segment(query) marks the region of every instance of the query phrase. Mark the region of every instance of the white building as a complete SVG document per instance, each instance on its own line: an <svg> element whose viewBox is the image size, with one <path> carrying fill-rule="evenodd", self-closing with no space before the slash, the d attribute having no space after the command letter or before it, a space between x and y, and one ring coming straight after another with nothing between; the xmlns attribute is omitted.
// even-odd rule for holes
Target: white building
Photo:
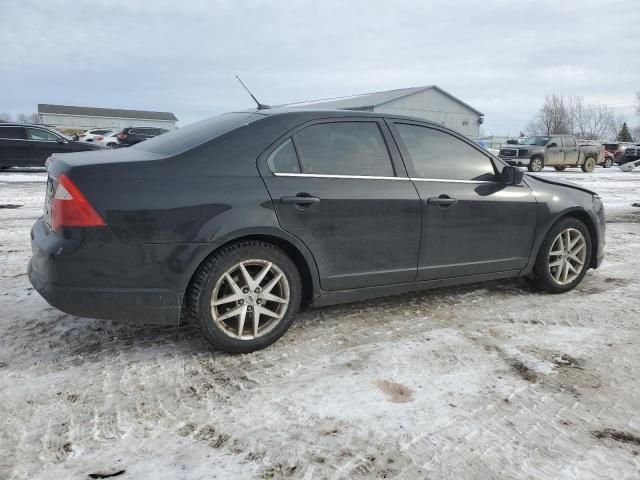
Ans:
<svg viewBox="0 0 640 480"><path fill-rule="evenodd" d="M43 104L38 104L38 114L41 123L53 126L59 129L71 129L110 128L119 129L129 127L159 127L171 130L176 128L177 119L173 113L148 111L101 108Z"/></svg>
<svg viewBox="0 0 640 480"><path fill-rule="evenodd" d="M484 122L484 114L437 86L429 85L430 86L415 87L384 91L331 99L306 101L288 105L292 107L316 107L324 109L342 109L388 113L415 117L444 125L476 140L479 136L480 125Z"/></svg>

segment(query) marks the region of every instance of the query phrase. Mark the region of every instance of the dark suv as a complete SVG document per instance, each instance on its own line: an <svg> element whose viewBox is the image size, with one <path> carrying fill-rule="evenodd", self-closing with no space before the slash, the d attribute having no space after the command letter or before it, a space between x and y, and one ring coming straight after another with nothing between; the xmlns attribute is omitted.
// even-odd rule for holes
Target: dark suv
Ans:
<svg viewBox="0 0 640 480"><path fill-rule="evenodd" d="M602 201L594 192L547 177L528 176L518 167L506 165L469 139L438 124L407 117L361 112L272 109L228 114L202 121L128 148L92 154L57 155L50 164L44 216L36 222L31 232L33 253L28 272L32 284L51 305L74 315L148 323L177 324L192 318L211 343L227 351L246 352L266 347L286 332L301 306L321 306L441 286L529 275L540 288L558 294L578 286L589 268L598 268L603 258L605 223Z"/></svg>
<svg viewBox="0 0 640 480"><path fill-rule="evenodd" d="M61 153L102 150L103 147L84 142L75 141L59 133L41 125L0 123L0 168L5 169L13 166L24 167L42 167L49 156L55 153Z"/></svg>
<svg viewBox="0 0 640 480"><path fill-rule="evenodd" d="M170 131L166 129L153 127L126 127L116 136L120 142L120 146L131 146L151 138L153 138Z"/></svg>

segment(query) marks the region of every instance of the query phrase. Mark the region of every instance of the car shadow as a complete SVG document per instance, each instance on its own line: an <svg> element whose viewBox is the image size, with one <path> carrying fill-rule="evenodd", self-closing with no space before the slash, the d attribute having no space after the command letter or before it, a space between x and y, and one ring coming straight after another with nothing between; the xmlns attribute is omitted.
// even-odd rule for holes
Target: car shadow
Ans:
<svg viewBox="0 0 640 480"><path fill-rule="evenodd" d="M206 341L197 327L191 324L177 326L143 325L78 317L62 313L48 305L40 318L26 324L24 329L27 334L20 338L25 342L29 342L29 348L20 349L30 356L27 363L53 362L62 365L66 364L77 365L86 362L98 362L105 358L126 353L130 356L171 355L182 357L205 354L215 357L233 355L217 350ZM309 308L299 313L294 325L306 325L334 317L351 317L363 311L373 311L382 316L393 314L395 310L416 307L428 310L442 304L456 305L466 301L465 297L481 289L483 295L526 295L539 293L524 279L508 279L467 285L439 288L320 308Z"/></svg>

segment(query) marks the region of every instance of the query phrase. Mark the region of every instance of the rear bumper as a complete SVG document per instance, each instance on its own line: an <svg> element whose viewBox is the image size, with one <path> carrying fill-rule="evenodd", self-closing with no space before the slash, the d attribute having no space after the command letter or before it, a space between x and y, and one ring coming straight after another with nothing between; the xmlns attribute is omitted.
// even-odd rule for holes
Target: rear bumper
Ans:
<svg viewBox="0 0 640 480"><path fill-rule="evenodd" d="M46 280L46 276L41 275L41 263L35 257L29 263L28 274L30 282L42 297L52 306L68 314L85 317L145 324L178 325L180 318L180 307L175 292L156 290L70 287L55 284Z"/></svg>
<svg viewBox="0 0 640 480"><path fill-rule="evenodd" d="M193 266L201 261L199 247L187 245L130 245L122 243L106 228L82 229L68 229L62 234L52 234L42 219L38 219L31 230L32 256L28 268L28 276L31 283L50 305L69 314L86 317L140 323L177 325L180 321L182 300Z"/></svg>

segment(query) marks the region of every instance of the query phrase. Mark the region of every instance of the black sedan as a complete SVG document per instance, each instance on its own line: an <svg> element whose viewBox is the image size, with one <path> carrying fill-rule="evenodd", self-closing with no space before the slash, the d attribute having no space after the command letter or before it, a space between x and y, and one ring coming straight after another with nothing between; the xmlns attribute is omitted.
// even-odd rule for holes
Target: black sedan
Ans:
<svg viewBox="0 0 640 480"><path fill-rule="evenodd" d="M285 333L301 306L320 306L434 287L529 275L541 289L557 294L574 288L591 268L598 268L603 258L605 221L601 199L590 190L530 175L505 164L463 136L439 125L405 117L359 112L274 109L227 114L174 131L127 149L87 154L56 155L50 165L44 215L32 228L33 256L29 265L29 280L51 305L74 315L147 323L177 324L190 320L198 322L205 337L220 349L243 353L268 346Z"/></svg>
<svg viewBox="0 0 640 480"><path fill-rule="evenodd" d="M47 158L55 153L65 153L87 151L102 150L103 147L84 142L75 141L41 125L33 125L2 123L0 127L0 168L19 167L43 167Z"/></svg>

